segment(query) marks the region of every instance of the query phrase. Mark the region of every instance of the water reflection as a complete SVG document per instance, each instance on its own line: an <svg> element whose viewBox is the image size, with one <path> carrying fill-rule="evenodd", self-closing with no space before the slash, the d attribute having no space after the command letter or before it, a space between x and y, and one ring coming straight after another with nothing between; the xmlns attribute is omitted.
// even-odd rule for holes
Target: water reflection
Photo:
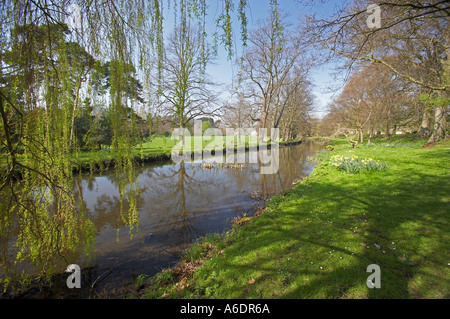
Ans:
<svg viewBox="0 0 450 319"><path fill-rule="evenodd" d="M207 169L199 163L163 164L149 165L139 170L136 175L140 193L136 203L139 214L139 230L131 240L126 226L121 217L121 209L118 177L113 175L90 177L81 175L75 182L74 189L78 203L83 207L94 224L97 232L95 257L88 263L77 260L70 260L84 267L82 271L88 290L78 292L80 297L93 296L112 297L120 292L118 287L124 287L128 284L134 284L137 276L143 273L151 275L176 262L181 251L195 239L208 233L222 232L230 226L230 219L245 213L252 216L263 200L291 186L293 181L309 174L313 168L313 164L307 161L307 157L315 153L320 146L308 141L297 146L279 149L279 168L276 174L268 175L260 174L261 166L258 162L258 152L247 153L247 163L241 168L213 166ZM127 210L127 204L125 200L122 209ZM95 288L94 295L91 288Z"/></svg>

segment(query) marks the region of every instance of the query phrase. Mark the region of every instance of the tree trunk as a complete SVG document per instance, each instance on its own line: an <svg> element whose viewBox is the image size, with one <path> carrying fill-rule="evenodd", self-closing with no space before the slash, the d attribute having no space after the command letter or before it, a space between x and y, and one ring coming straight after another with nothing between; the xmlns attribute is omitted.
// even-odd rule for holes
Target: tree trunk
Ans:
<svg viewBox="0 0 450 319"><path fill-rule="evenodd" d="M429 111L427 110L425 110L423 114L422 121L419 130L419 136L422 137L426 137L430 136L431 131L429 127L430 117Z"/></svg>
<svg viewBox="0 0 450 319"><path fill-rule="evenodd" d="M389 124L387 121L385 129L385 137L388 138L390 137L390 133Z"/></svg>
<svg viewBox="0 0 450 319"><path fill-rule="evenodd" d="M392 132L393 135L396 135L397 131L397 125L394 125Z"/></svg>
<svg viewBox="0 0 450 319"><path fill-rule="evenodd" d="M267 111L265 110L263 110L261 114L260 121L260 128L265 128L266 126L267 115ZM264 135L262 134L260 134L259 138L259 142L263 142L264 140Z"/></svg>
<svg viewBox="0 0 450 319"><path fill-rule="evenodd" d="M185 144L185 140L184 131L183 133L180 137L181 146L183 147L183 152L184 150ZM179 124L179 128L183 129L184 127L183 120L183 116L180 116Z"/></svg>
<svg viewBox="0 0 450 319"><path fill-rule="evenodd" d="M82 73L79 78L78 83L76 90L76 94L75 99L73 105L72 116L71 121L71 125L69 141L69 149L71 150L72 148L73 138L75 119L75 114L78 107L79 93L81 88L82 80Z"/></svg>
<svg viewBox="0 0 450 319"><path fill-rule="evenodd" d="M447 129L446 120L447 106L443 106L445 107L436 107L435 110L435 121L432 134L428 142L428 143L432 143L446 138L447 134L446 129Z"/></svg>
<svg viewBox="0 0 450 319"><path fill-rule="evenodd" d="M390 113L388 110L386 118L385 134L385 138L388 139L390 136L389 122L390 118Z"/></svg>

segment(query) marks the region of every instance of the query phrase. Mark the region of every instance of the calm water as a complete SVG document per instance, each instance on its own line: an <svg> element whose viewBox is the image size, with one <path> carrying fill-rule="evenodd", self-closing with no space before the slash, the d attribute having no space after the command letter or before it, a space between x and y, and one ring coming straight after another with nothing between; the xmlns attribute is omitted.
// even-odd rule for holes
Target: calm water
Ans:
<svg viewBox="0 0 450 319"><path fill-rule="evenodd" d="M95 176L91 178L80 176L75 183L75 192L87 211L96 228L96 250L90 264L84 264L80 261L72 261L82 266L82 289L69 289L65 285L66 274L44 297L117 297L135 284L137 276L141 274L152 275L164 268L176 263L184 249L196 239L209 233L223 232L231 226L231 219L245 214L253 215L265 199L292 186L293 181L300 179L312 171L314 164L307 161L307 157L313 155L321 146L307 141L299 145L279 149L280 159L278 173L271 175L260 174L260 164L246 164L241 168L204 167L199 163L173 164L156 164L148 165L139 170L138 180L141 191L137 204L139 215L139 231L130 239L129 230L121 221L118 182L116 175ZM257 152L252 152L246 155L254 158L258 156ZM43 297L34 295L25 297Z"/></svg>

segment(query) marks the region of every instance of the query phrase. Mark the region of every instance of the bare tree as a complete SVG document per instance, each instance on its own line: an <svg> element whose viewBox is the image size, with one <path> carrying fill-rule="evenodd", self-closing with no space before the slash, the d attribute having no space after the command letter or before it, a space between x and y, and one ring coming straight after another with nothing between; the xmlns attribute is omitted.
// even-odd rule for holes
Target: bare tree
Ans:
<svg viewBox="0 0 450 319"><path fill-rule="evenodd" d="M364 142L363 136L364 132L369 132L369 138L376 131L385 130L385 136L389 137L391 127L395 133L400 126L405 127L418 120L418 104L413 102L417 94L415 86L401 77L393 75L390 71L377 64L374 63L367 66L361 66L357 71L353 73L340 95L336 98L330 111L339 132L351 131L356 132L360 143Z"/></svg>
<svg viewBox="0 0 450 319"><path fill-rule="evenodd" d="M212 107L217 97L210 88L213 83L206 80L207 77L204 72L206 64L211 61L212 55L209 49L202 50L200 39L194 29L187 25L180 25L175 29L170 38L166 48L162 70L163 76L159 91L161 98L159 107L162 111L163 116L173 119L173 124L181 128L185 128L191 120L199 116L208 115L214 115L215 110Z"/></svg>
<svg viewBox="0 0 450 319"><path fill-rule="evenodd" d="M224 105L224 113L222 116L222 122L225 127L236 128L249 128L253 125L252 116L253 111L252 106L245 98L243 94L238 94L237 101L232 101Z"/></svg>
<svg viewBox="0 0 450 319"><path fill-rule="evenodd" d="M274 122L273 127L280 127L280 137L284 140L290 140L300 135L310 135L311 125L310 121L311 113L314 109L314 97L311 88L311 83L306 79L300 76L297 81L291 81L288 85L284 86L280 92L281 93L280 102L273 113L271 118Z"/></svg>
<svg viewBox="0 0 450 319"><path fill-rule="evenodd" d="M449 24L450 8L448 1L410 1L406 0L390 1L355 0L352 5L339 11L337 15L330 20L311 19L310 32L315 41L339 56L347 58L349 68L354 66L356 61L362 61L376 63L382 65L395 74L429 91L431 95L436 96L444 101L449 101L450 88L448 58L450 54L450 28ZM446 137L446 128L445 115L447 111L448 104L435 106L435 125L430 142ZM368 7L377 9L380 14L378 18L379 26L370 25L368 21L373 13ZM396 55L396 59L389 58Z"/></svg>
<svg viewBox="0 0 450 319"><path fill-rule="evenodd" d="M304 74L301 72L293 72L295 69L305 71L303 66L301 67L301 58L303 51L300 41L300 37L296 36L285 22L285 18L275 11L271 13L270 17L260 25L258 29L251 33L249 40L249 47L241 59L241 75L242 86L247 93L247 97L252 97L256 99L259 105L258 117L253 119L259 122L260 127L267 128L267 122L270 115L274 109L278 108L279 116L275 118L274 125L279 124L283 111L282 95L288 93L288 90L281 91L283 87L287 87L293 82L299 83L299 77Z"/></svg>

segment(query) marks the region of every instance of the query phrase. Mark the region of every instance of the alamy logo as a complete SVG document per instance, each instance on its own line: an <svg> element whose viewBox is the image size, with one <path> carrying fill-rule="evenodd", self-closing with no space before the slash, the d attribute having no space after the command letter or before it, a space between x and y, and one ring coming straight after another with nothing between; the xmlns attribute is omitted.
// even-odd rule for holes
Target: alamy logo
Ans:
<svg viewBox="0 0 450 319"><path fill-rule="evenodd" d="M381 272L380 267L376 264L372 264L368 266L366 270L368 273L372 273L367 279L367 287L371 289L376 288L381 288Z"/></svg>
<svg viewBox="0 0 450 319"><path fill-rule="evenodd" d="M66 22L69 28L74 29L80 29L81 27L81 11L80 7L76 4L72 4L67 7L67 11L68 15Z"/></svg>
<svg viewBox="0 0 450 319"><path fill-rule="evenodd" d="M215 128L209 128L202 132L202 121L195 120L193 131L193 143L191 143L191 136L190 131L186 128L175 128L170 139L179 141L172 149L171 158L174 163L189 162L191 161L192 154L194 154L194 161L201 160L205 158L211 158L217 163L223 163L246 164L246 158L245 154L246 146L245 142L248 138L248 151L256 151L259 147L258 158L249 158L249 163L255 163L259 162L261 166L260 174L274 174L278 171L279 165L279 128L271 128L269 137L267 128L261 128L258 130L254 128L227 128L226 131L225 141L221 129ZM204 148L203 141L210 141Z"/></svg>
<svg viewBox="0 0 450 319"><path fill-rule="evenodd" d="M377 28L381 28L381 10L379 5L374 4L370 4L367 8L366 12L370 14L369 15L366 20L367 25L369 29Z"/></svg>
<svg viewBox="0 0 450 319"><path fill-rule="evenodd" d="M66 281L67 287L71 289L76 288L81 288L81 270L79 265L75 264L72 264L67 267L66 272L71 273L71 274L67 279Z"/></svg>

